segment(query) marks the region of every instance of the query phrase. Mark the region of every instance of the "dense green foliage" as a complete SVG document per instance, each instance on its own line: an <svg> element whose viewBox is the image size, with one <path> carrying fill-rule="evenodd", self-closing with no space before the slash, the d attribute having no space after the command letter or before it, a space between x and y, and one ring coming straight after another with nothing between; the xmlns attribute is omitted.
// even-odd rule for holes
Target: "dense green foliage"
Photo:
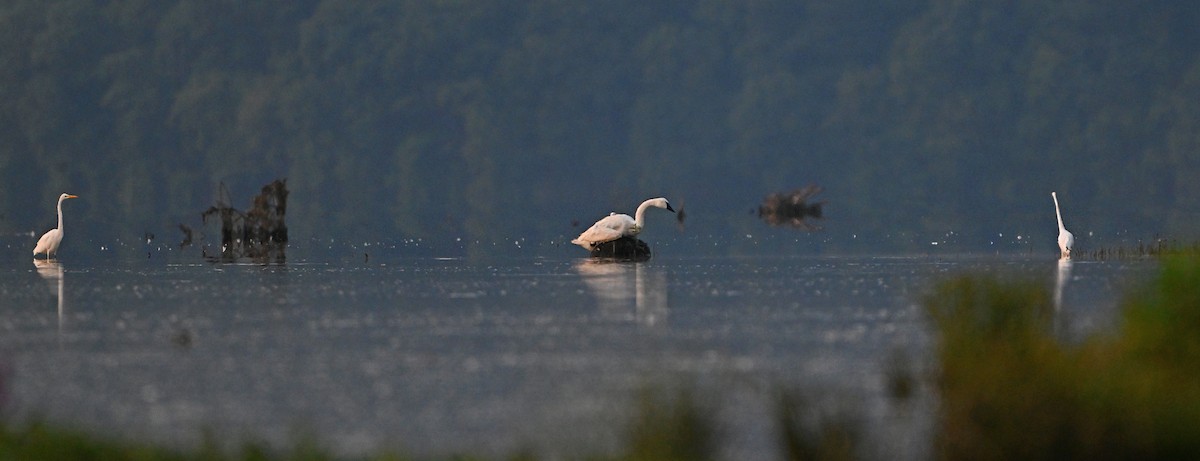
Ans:
<svg viewBox="0 0 1200 461"><path fill-rule="evenodd" d="M1054 224L1049 191L1058 190L1075 234L1189 237L1200 232L1200 91L1200 10L1189 2L1049 1L642 1L311 0L252 2L197 0L10 0L0 5L0 102L0 231L41 231L48 223L54 197L64 190L84 196L67 214L92 235L132 238L197 219L223 180L239 198L282 176L293 191L289 221L295 239L462 238L466 240L560 239L578 232L571 221L588 223L611 210L629 211L644 198L663 195L685 205L699 235L740 235L763 226L746 213L767 193L815 182L826 186L828 232L864 236L831 245L871 245L889 237L958 234L983 245L1000 234L1044 236L1046 252L1053 251Z"/></svg>
<svg viewBox="0 0 1200 461"><path fill-rule="evenodd" d="M937 433L938 456L947 459L1192 459L1200 455L1200 376L1195 365L1200 358L1200 308L1200 258L1193 256L1168 258L1158 278L1124 302L1121 330L1110 337L1098 337L1080 345L1065 345L1053 335L1054 308L1045 287L981 277L963 277L944 282L925 302L940 338L938 387L941 426Z"/></svg>

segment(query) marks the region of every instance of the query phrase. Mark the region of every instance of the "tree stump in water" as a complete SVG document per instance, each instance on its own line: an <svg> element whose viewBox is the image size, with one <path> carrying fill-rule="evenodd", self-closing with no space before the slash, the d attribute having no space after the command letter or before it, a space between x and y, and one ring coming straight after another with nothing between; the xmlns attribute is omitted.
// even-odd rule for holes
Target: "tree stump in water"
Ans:
<svg viewBox="0 0 1200 461"><path fill-rule="evenodd" d="M619 239L595 245L591 252L591 256L597 258L608 258L621 260L644 261L650 259L651 255L651 250L647 243L635 237L621 237Z"/></svg>
<svg viewBox="0 0 1200 461"><path fill-rule="evenodd" d="M207 224L210 217L219 218L221 230L221 249L219 260L234 260L244 257L268 260L272 259L283 261L288 235L285 219L288 191L286 187L286 180L276 180L263 187L261 193L253 199L252 207L244 213L232 207L224 183L220 184L217 204L202 213L202 221Z"/></svg>
<svg viewBox="0 0 1200 461"><path fill-rule="evenodd" d="M759 207L758 212L759 217L772 226L787 226L808 231L818 231L821 227L808 223L805 218L821 219L823 213L822 209L824 202L808 202L823 190L820 186L810 185L787 193L773 193L767 196Z"/></svg>

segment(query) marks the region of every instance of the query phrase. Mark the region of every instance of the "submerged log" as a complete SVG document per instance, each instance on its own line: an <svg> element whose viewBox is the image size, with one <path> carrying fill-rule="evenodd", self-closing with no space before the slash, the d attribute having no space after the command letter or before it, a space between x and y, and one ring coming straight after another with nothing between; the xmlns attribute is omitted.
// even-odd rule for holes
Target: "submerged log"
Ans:
<svg viewBox="0 0 1200 461"><path fill-rule="evenodd" d="M802 188L796 189L788 193L775 193L769 194L758 208L758 216L770 225L777 226L788 226L807 231L813 231L820 230L820 227L809 223L806 219L810 217L816 219L822 218L824 201L811 203L808 201L824 189L817 185L809 185Z"/></svg>
<svg viewBox="0 0 1200 461"><path fill-rule="evenodd" d="M620 260L643 261L650 259L651 255L651 250L647 243L635 237L621 237L619 239L594 245L590 255L595 258L608 258Z"/></svg>

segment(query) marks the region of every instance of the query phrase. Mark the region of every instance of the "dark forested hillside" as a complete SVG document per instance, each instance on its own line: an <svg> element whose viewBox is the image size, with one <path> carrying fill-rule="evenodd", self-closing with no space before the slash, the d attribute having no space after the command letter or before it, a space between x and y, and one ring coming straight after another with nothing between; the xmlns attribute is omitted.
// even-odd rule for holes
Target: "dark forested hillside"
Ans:
<svg viewBox="0 0 1200 461"><path fill-rule="evenodd" d="M816 182L825 188L827 234L860 236L856 241L832 239L831 247L878 244L887 251L886 236L958 234L982 243L1000 234L1045 236L1049 253L1056 233L1050 191L1059 191L1071 228L1079 235L1195 238L1200 230L1200 11L1190 2L1065 1L976 2L972 1L554 1L306 0L285 2L9 0L0 9L0 231L40 230L52 223L53 199L63 190L81 195L68 217L97 236L139 236L146 231L167 233L211 204L220 181L241 198L275 178L288 177L292 236L352 239L460 237L467 240L560 239L610 210L629 211L644 198L662 195L687 203L689 231L705 235L739 234L765 226L748 213L765 194Z"/></svg>

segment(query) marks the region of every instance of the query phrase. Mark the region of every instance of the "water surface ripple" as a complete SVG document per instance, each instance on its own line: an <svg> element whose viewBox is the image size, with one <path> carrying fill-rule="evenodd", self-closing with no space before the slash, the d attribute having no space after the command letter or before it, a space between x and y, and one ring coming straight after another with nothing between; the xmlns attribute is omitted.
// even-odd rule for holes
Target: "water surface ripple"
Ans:
<svg viewBox="0 0 1200 461"><path fill-rule="evenodd" d="M0 368L8 392L0 408L10 422L40 417L90 430L184 446L197 444L204 429L227 441L259 440L285 445L298 434L314 434L337 454L354 455L392 449L415 455L466 453L493 456L528 448L554 459L617 450L638 391L651 386L685 386L699 391L716 410L726 459L777 459L772 401L780 390L801 392L819 411L844 413L867 427L868 451L892 459L928 458L932 400L925 385L904 402L888 397L886 378L899 362L920 372L928 367L933 344L917 303L932 280L962 271L1003 272L1044 280L1056 290L1061 334L1070 341L1111 328L1117 298L1130 274L1145 274L1151 263L1081 262L1062 267L1052 259L988 257L976 258L658 258L642 263L599 263L585 259L517 259L485 262L430 258L371 263L290 263L276 265L138 262L8 264L0 274Z"/></svg>

